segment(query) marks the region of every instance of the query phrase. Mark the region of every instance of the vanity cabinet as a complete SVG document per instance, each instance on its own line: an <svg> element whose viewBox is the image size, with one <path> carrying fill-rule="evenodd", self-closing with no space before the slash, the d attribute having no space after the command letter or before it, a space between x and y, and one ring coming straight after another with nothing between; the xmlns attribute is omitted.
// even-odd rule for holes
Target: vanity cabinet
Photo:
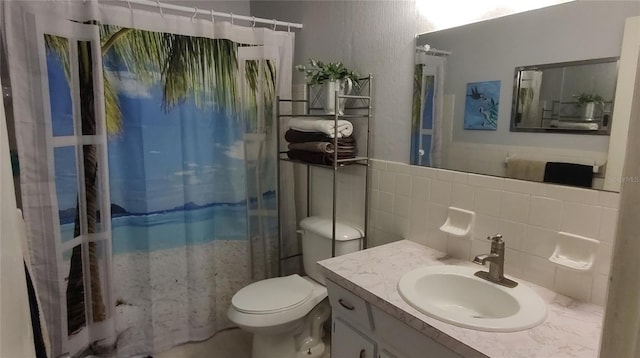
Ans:
<svg viewBox="0 0 640 358"><path fill-rule="evenodd" d="M338 357L371 358L375 358L375 342L339 318L333 321L332 344L332 357Z"/></svg>
<svg viewBox="0 0 640 358"><path fill-rule="evenodd" d="M461 356L439 343L370 304L360 297L327 279L327 287L332 310L332 357L343 358L460 358Z"/></svg>

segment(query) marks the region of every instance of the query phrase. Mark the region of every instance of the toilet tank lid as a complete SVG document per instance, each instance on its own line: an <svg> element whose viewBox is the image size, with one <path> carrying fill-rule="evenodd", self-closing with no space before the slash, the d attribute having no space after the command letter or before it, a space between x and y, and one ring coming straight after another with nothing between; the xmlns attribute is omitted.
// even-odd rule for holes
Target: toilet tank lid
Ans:
<svg viewBox="0 0 640 358"><path fill-rule="evenodd" d="M303 230L307 230L320 236L328 239L332 239L332 220L329 218L313 216L304 219L299 223ZM354 226L342 223L336 221L336 240L343 241L347 241L362 238L364 234L362 230Z"/></svg>

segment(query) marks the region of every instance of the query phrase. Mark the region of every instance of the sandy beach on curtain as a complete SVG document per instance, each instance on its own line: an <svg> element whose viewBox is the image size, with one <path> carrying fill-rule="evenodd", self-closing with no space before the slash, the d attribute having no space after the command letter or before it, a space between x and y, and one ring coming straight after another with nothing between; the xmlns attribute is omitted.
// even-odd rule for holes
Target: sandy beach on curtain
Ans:
<svg viewBox="0 0 640 358"><path fill-rule="evenodd" d="M248 242L244 240L216 240L210 243L148 252L121 253L113 256L113 278L114 298L117 302L115 312L118 335L118 356L130 356L134 354L156 352L190 340L203 340L219 329L231 326L226 316L232 295L250 281L250 271L248 249ZM148 347L144 342L151 336L156 337L153 347Z"/></svg>

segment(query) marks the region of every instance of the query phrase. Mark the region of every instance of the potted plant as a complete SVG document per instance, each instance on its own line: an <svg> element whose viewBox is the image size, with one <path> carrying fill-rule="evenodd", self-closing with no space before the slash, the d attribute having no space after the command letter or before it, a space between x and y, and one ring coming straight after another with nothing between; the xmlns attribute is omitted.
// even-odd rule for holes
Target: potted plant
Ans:
<svg viewBox="0 0 640 358"><path fill-rule="evenodd" d="M604 104L603 100L601 96L597 94L582 93L580 94L571 96L577 101L577 106L583 108L583 120L588 121L594 121L594 116L595 109L596 104L603 106Z"/></svg>
<svg viewBox="0 0 640 358"><path fill-rule="evenodd" d="M325 113L333 115L336 111L336 100L335 95L336 91L343 95L347 95L351 92L354 82L358 83L358 76L356 72L348 69L340 62L324 62L310 58L308 65L299 65L295 67L299 71L304 72L306 80L310 84L323 84L325 93L325 106L324 104ZM346 100L341 100L339 104L338 114L342 114Z"/></svg>

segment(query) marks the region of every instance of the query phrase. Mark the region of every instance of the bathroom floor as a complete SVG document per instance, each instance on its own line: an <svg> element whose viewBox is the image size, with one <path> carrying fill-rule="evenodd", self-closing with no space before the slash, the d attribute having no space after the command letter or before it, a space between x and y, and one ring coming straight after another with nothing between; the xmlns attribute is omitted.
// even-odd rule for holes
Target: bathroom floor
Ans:
<svg viewBox="0 0 640 358"><path fill-rule="evenodd" d="M250 358L252 343L250 334L239 329L233 329L218 333L217 335L207 341L196 343L190 343L179 346L164 352L152 355L155 358L199 358L203 357L220 358ZM328 333L324 338L326 348L325 353L322 358L330 358L330 336Z"/></svg>

